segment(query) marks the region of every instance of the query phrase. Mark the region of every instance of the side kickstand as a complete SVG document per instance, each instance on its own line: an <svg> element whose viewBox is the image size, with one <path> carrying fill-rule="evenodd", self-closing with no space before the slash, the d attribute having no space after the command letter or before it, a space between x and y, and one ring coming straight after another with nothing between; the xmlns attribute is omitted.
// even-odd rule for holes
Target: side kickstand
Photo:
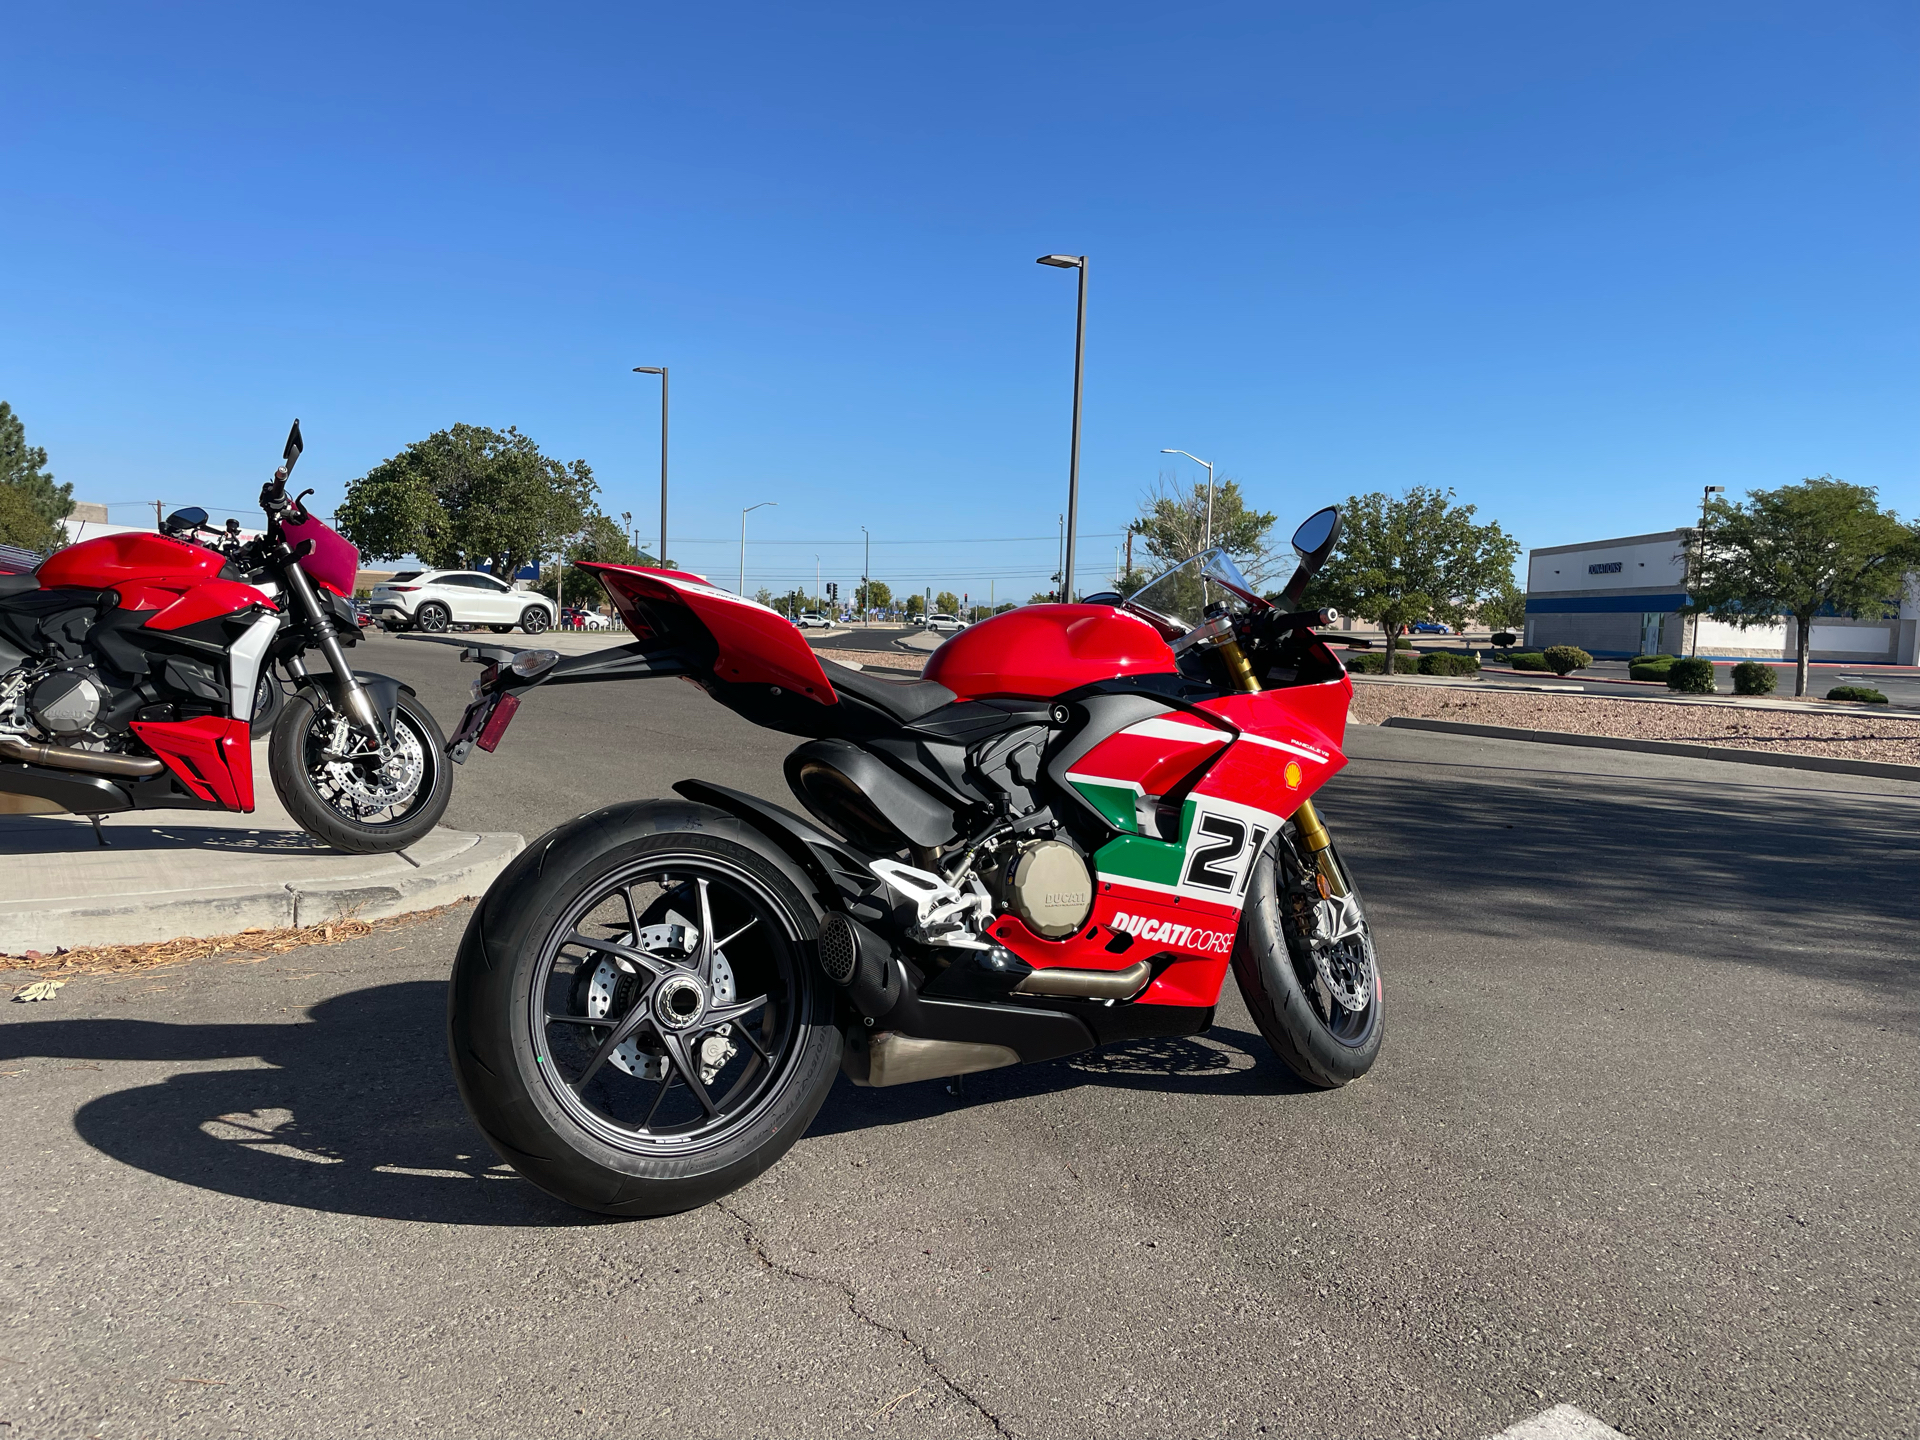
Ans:
<svg viewBox="0 0 1920 1440"><path fill-rule="evenodd" d="M111 848L109 842L106 838L103 831L101 817L98 813L90 813L88 817L92 824L97 846L104 848Z"/></svg>

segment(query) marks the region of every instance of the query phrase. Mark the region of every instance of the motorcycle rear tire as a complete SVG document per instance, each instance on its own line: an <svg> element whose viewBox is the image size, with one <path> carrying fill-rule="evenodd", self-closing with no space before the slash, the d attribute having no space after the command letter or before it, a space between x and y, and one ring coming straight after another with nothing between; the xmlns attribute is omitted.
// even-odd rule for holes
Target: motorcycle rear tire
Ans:
<svg viewBox="0 0 1920 1440"><path fill-rule="evenodd" d="M449 1051L466 1107L498 1154L519 1173L554 1197L581 1209L630 1218L672 1214L701 1206L746 1184L776 1162L805 1133L838 1076L842 1047L833 988L818 968L814 947L821 915L804 875L757 831L717 809L678 801L619 803L575 820L534 841L496 880L475 910L459 947L449 990ZM736 1130L702 1152L652 1156L616 1147L590 1133L567 1114L542 1076L528 1001L548 934L592 886L654 851L713 856L752 876L767 898L787 912L801 941L803 988L795 1004L796 1036L771 1099Z"/></svg>
<svg viewBox="0 0 1920 1440"><path fill-rule="evenodd" d="M402 850L427 835L442 818L451 796L452 770L443 734L431 713L418 699L402 691L396 703L395 723L413 729L430 771L422 782L429 791L408 813L390 822L363 822L340 813L316 788L307 765L305 741L316 714L314 697L303 692L287 700L269 739L268 755L273 787L292 818L303 830L335 849L354 854L390 853Z"/></svg>
<svg viewBox="0 0 1920 1440"><path fill-rule="evenodd" d="M1286 846L1278 836L1257 859L1233 953L1232 967L1244 1000L1261 1034L1280 1060L1302 1080L1318 1088L1339 1088L1364 1075L1377 1059L1384 1036L1385 1019L1376 952L1373 956L1372 999L1360 1022L1346 1021L1350 1033L1336 1035L1307 991L1313 971L1312 955L1301 936L1290 934L1291 926L1283 924L1280 867L1292 861Z"/></svg>

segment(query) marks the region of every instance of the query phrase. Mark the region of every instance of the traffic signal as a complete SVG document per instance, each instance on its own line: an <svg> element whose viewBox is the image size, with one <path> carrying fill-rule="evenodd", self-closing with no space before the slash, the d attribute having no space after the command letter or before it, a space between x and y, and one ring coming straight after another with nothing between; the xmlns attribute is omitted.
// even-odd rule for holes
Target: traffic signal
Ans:
<svg viewBox="0 0 1920 1440"><path fill-rule="evenodd" d="M830 601L837 602L838 598L838 587L837 582L829 582L826 586L827 597Z"/></svg>

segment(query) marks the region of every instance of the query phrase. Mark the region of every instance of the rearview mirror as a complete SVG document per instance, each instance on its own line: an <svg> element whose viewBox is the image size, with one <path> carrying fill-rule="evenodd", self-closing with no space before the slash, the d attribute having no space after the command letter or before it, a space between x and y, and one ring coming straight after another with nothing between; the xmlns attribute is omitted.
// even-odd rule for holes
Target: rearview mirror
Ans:
<svg viewBox="0 0 1920 1440"><path fill-rule="evenodd" d="M205 526L209 518L207 510L200 507L187 507L174 512L167 517L163 527L167 530L190 530Z"/></svg>
<svg viewBox="0 0 1920 1440"><path fill-rule="evenodd" d="M1303 561L1316 565L1324 561L1337 540L1339 531L1339 513L1336 507L1326 507L1311 516L1301 524L1292 537L1292 547Z"/></svg>
<svg viewBox="0 0 1920 1440"><path fill-rule="evenodd" d="M299 420L296 417L292 425L283 454L285 472L290 473L304 449Z"/></svg>

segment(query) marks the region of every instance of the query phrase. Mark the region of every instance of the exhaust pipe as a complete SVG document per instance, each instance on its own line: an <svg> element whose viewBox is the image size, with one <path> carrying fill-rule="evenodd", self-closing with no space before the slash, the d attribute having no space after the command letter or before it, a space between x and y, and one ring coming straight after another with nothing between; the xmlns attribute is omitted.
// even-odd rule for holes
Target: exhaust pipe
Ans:
<svg viewBox="0 0 1920 1440"><path fill-rule="evenodd" d="M134 778L156 775L164 771L163 763L158 758L86 751L67 747L29 742L13 736L0 736L0 759L95 774Z"/></svg>
<svg viewBox="0 0 1920 1440"><path fill-rule="evenodd" d="M822 921L818 937L818 951L823 971L846 992L849 1000L869 1024L889 1014L901 996L900 974L892 959L891 948L885 940L843 913L833 912Z"/></svg>
<svg viewBox="0 0 1920 1440"><path fill-rule="evenodd" d="M1139 994L1152 978L1152 966L1145 960L1123 970L1111 971L1053 968L1036 969L1015 987L1014 994L1106 1000L1125 1000Z"/></svg>
<svg viewBox="0 0 1920 1440"><path fill-rule="evenodd" d="M855 1085L880 1088L972 1073L1019 1064L1021 1056L1010 1047L996 1044L928 1039L887 1031L876 1034L862 1047L863 1034L852 1036L843 1060L843 1070Z"/></svg>

